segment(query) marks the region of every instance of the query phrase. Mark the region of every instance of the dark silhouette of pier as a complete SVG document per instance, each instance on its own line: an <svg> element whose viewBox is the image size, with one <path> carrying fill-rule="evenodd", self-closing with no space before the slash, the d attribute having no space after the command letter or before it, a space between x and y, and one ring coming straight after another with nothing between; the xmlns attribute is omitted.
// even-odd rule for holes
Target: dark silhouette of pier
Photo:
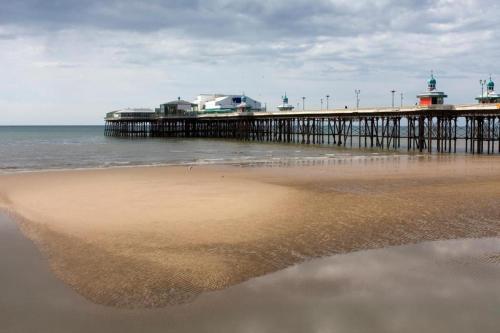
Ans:
<svg viewBox="0 0 500 333"><path fill-rule="evenodd" d="M378 108L351 110L268 112L251 112L216 114L194 114L175 116L162 116L155 114L139 117L106 118L105 127L105 135L119 137L152 137L219 138L266 142L333 145L364 148L403 149L425 152L455 153L459 145L461 151L476 154L489 154L500 153L500 104L474 104L472 105L436 105L425 107L418 106L407 108Z"/></svg>

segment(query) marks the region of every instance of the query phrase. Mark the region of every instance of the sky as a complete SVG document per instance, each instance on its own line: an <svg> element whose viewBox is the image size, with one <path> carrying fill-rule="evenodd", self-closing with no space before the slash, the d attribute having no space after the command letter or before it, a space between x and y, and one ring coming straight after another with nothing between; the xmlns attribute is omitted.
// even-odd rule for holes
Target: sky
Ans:
<svg viewBox="0 0 500 333"><path fill-rule="evenodd" d="M177 98L192 100L200 93L244 94L260 101L271 111L281 102L280 98L286 92L292 104L297 105L304 95L306 109L319 109L326 95L330 95L330 107L354 106L355 100L354 89L360 89L360 107L391 105L391 90L396 90L396 104L400 103L401 92L405 106L415 104L417 94L426 90L426 82L432 69L438 81L438 89L449 94L448 103L472 103L481 90L478 79L487 79L491 73L500 82L500 24L498 20L500 1L492 0L372 0L148 0L107 1L103 0L0 0L0 125L51 124L102 124L105 112L127 107L154 107Z"/></svg>

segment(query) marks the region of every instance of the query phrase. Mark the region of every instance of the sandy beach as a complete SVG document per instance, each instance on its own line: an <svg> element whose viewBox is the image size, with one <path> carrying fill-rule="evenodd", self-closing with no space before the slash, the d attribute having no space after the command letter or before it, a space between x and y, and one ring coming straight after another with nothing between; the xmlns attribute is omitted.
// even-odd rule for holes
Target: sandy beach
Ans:
<svg viewBox="0 0 500 333"><path fill-rule="evenodd" d="M314 257L430 240L500 236L500 163L496 157L451 156L413 157L395 155L377 158L345 159L318 166L266 167L208 166L182 167L142 167L4 174L0 176L0 206L18 221L24 234L34 242L48 260L55 275L86 298L96 303L120 307L157 307L185 302L204 291L218 290L278 270Z"/></svg>

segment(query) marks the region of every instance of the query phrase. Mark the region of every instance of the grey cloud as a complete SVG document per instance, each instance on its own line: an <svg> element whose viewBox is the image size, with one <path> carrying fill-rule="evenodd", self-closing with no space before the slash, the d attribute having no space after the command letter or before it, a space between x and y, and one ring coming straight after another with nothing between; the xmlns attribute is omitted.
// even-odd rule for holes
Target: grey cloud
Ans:
<svg viewBox="0 0 500 333"><path fill-rule="evenodd" d="M165 30L172 30L185 35L203 38L218 38L258 40L263 39L275 39L291 37L304 38L311 36L348 36L394 29L431 33L429 26L433 23L440 24L453 22L457 19L443 14L428 12L436 5L437 1L360 1L356 2L321 0L314 1L300 0L280 0L259 2L246 0L232 1L227 0L145 1L131 0L127 1L63 0L21 0L0 3L0 23L34 27L47 30L56 30L82 27L101 29L146 32ZM481 20L461 28L481 27ZM488 3L488 7L492 10L499 5ZM481 0L479 6L488 2Z"/></svg>
<svg viewBox="0 0 500 333"><path fill-rule="evenodd" d="M72 64L100 68L124 68L133 71L149 68L167 69L175 75L185 77L185 82L196 81L201 71L207 71L207 81L211 82L214 71L223 76L244 64L249 68L271 67L275 77L317 80L348 79L372 76L414 77L417 73L426 76L430 69L440 70L441 77L449 76L456 71L471 73L498 72L497 56L500 52L500 45L497 41L500 31L496 16L500 9L500 3L483 0L400 0L359 0L355 1L341 0L179 0L175 1L155 0L146 1L132 0L117 1L89 0L19 0L0 2L0 43L17 43L9 41L21 35L30 35L18 42L22 47L10 48L24 54L10 57L31 63L36 62L57 68ZM184 73L195 73L193 78L184 75Z"/></svg>
<svg viewBox="0 0 500 333"><path fill-rule="evenodd" d="M4 34L0 33L0 40L12 40L17 38L18 37L14 34Z"/></svg>

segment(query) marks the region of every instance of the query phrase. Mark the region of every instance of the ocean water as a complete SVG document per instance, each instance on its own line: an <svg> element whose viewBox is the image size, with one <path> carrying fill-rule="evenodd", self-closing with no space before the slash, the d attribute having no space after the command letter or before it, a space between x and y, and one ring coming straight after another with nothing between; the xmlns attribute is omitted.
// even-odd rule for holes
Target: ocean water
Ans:
<svg viewBox="0 0 500 333"><path fill-rule="evenodd" d="M0 172L6 172L30 170L96 168L116 166L187 164L269 164L322 163L343 158L386 155L395 154L388 152L342 148L331 146L320 146L289 144L257 143L218 139L147 138L122 138L104 137L104 126L0 126Z"/></svg>

